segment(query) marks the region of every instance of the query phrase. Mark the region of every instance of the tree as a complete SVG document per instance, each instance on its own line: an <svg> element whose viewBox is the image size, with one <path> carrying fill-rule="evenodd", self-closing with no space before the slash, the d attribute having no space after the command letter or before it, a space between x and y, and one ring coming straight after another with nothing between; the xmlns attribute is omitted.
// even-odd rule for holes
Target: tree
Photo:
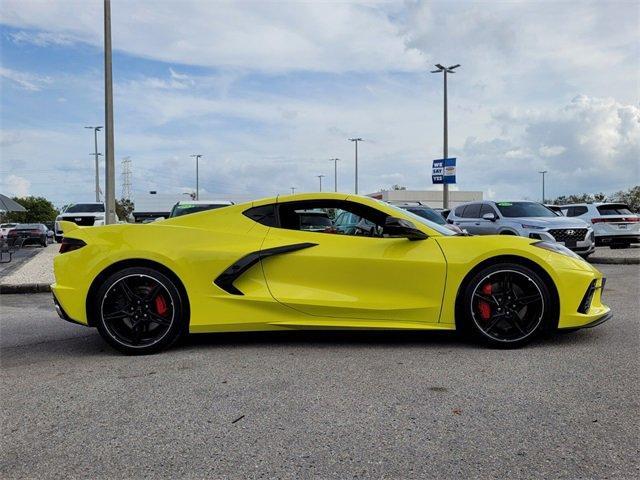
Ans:
<svg viewBox="0 0 640 480"><path fill-rule="evenodd" d="M131 215L135 207L133 203L130 199L121 198L123 199L116 200L116 214L118 218L127 221L131 218Z"/></svg>
<svg viewBox="0 0 640 480"><path fill-rule="evenodd" d="M640 212L640 186L635 186L626 191L619 191L612 195L612 200L618 202L627 204L633 212Z"/></svg>
<svg viewBox="0 0 640 480"><path fill-rule="evenodd" d="M13 197L13 200L22 205L26 210L26 212L6 212L3 216L5 222L26 223L41 223L54 221L59 212L50 201L43 197L26 196L28 197Z"/></svg>

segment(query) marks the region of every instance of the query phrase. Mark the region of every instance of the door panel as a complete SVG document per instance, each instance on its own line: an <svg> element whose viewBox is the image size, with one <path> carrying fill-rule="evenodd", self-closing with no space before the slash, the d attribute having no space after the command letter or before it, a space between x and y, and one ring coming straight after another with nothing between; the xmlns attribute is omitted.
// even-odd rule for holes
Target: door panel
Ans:
<svg viewBox="0 0 640 480"><path fill-rule="evenodd" d="M375 238L271 228L263 245L263 249L302 243L316 243L313 247L263 259L262 263L268 287L276 300L299 311L316 316L371 320L375 323L387 320L391 321L438 322L446 274L446 263L440 248L434 240L410 241L404 238Z"/></svg>

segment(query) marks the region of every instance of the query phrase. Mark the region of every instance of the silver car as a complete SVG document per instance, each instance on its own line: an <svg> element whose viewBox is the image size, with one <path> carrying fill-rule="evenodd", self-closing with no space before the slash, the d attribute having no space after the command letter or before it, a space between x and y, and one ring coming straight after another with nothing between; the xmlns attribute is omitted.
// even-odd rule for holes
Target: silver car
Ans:
<svg viewBox="0 0 640 480"><path fill-rule="evenodd" d="M578 219L561 216L539 203L528 201L500 202L488 201L466 203L451 211L447 220L472 234L483 235L493 235L497 234L525 236L529 238L562 243L568 248L585 258L595 251L595 237L592 227L584 221Z"/></svg>

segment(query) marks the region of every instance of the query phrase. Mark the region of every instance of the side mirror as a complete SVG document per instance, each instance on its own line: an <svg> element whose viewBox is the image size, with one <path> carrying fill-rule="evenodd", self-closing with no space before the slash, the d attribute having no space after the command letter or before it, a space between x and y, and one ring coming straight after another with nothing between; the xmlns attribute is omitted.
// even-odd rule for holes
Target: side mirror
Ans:
<svg viewBox="0 0 640 480"><path fill-rule="evenodd" d="M408 220L390 216L386 218L383 229L383 233L388 235L400 237L404 237L412 241L428 239L428 235L416 228L414 224Z"/></svg>
<svg viewBox="0 0 640 480"><path fill-rule="evenodd" d="M487 213L485 213L482 217L483 219L488 220L494 222L497 220L495 213L491 212Z"/></svg>

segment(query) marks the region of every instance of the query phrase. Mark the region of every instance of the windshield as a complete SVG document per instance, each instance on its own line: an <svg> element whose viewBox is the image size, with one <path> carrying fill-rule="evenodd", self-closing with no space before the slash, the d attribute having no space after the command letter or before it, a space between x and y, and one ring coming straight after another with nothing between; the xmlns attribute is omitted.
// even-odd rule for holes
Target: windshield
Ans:
<svg viewBox="0 0 640 480"><path fill-rule="evenodd" d="M447 223L442 216L437 212L429 208L407 208L406 210L419 216L432 221L440 225L444 225Z"/></svg>
<svg viewBox="0 0 640 480"><path fill-rule="evenodd" d="M0 224L0 228L12 228L16 226L18 224L12 223L6 223L4 224Z"/></svg>
<svg viewBox="0 0 640 480"><path fill-rule="evenodd" d="M171 211L170 218L181 216L194 213L216 209L227 206L228 205L220 204L176 204Z"/></svg>
<svg viewBox="0 0 640 480"><path fill-rule="evenodd" d="M516 217L556 217L557 215L551 210L541 204L533 202L497 202L496 204L501 214L505 217L511 218Z"/></svg>
<svg viewBox="0 0 640 480"><path fill-rule="evenodd" d="M409 211L393 205L380 201L380 202L393 209L397 211L407 215L412 218L415 222L423 224L436 231L443 235L448 236L456 235L456 233L449 229L445 227L427 219Z"/></svg>
<svg viewBox="0 0 640 480"><path fill-rule="evenodd" d="M104 204L92 203L84 204L80 203L81 204L72 204L65 209L64 213L90 213L105 212Z"/></svg>

